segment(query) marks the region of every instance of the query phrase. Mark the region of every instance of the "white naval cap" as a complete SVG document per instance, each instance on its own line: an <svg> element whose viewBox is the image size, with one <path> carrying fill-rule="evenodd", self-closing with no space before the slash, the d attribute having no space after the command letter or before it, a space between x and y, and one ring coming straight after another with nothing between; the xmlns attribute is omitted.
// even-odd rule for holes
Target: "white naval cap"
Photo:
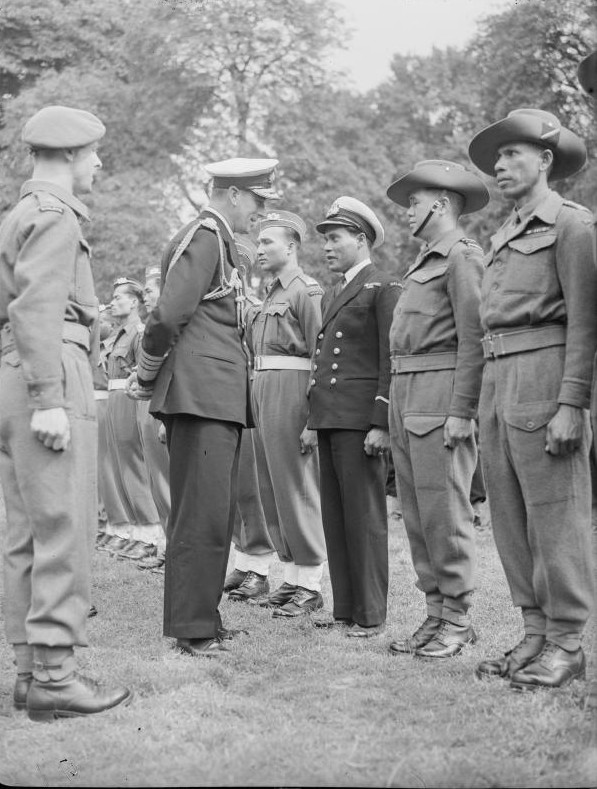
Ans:
<svg viewBox="0 0 597 789"><path fill-rule="evenodd" d="M341 196L335 200L329 209L324 220L316 225L317 232L324 233L332 226L340 226L351 227L363 232L370 241L374 249L381 246L384 240L384 228L375 214L366 204L355 198L348 196Z"/></svg>
<svg viewBox="0 0 597 789"><path fill-rule="evenodd" d="M257 195L266 199L276 199L278 195L273 186L275 166L280 162L276 159L238 158L229 159L205 165L206 172L213 177L213 186L219 188L226 188L230 186L235 186L239 189L252 192Z"/></svg>

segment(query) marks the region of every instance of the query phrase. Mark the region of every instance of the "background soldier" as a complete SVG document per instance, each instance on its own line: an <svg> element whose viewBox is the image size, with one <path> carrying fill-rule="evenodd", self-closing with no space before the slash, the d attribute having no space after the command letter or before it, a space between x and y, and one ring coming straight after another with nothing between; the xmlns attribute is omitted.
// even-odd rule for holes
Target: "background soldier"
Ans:
<svg viewBox="0 0 597 789"><path fill-rule="evenodd" d="M86 206L73 195L91 192L94 174L102 165L95 148L106 131L102 123L89 112L51 105L37 112L24 126L23 139L30 147L34 160L33 179L23 185L19 202L0 226L0 316L2 352L0 371L0 471L7 515L4 612L7 639L14 647L18 675L14 695L15 707L27 710L32 721L97 713L130 700L133 694L126 688L107 689L77 674L73 646L87 646L86 624L90 603L90 555L97 529L97 427L90 360L91 330L97 323L98 310L90 264L90 251L78 221L88 218Z"/></svg>
<svg viewBox="0 0 597 789"><path fill-rule="evenodd" d="M387 609L388 568L388 540L385 489L387 473L386 453L389 449L388 406L390 375L389 330L398 293L398 282L377 268L370 258L371 250L383 244L384 229L373 211L359 200L349 197L339 197L316 229L326 237L325 252L331 270L342 275L336 286L325 294L322 303L323 321L317 344L309 393L310 407L308 427L317 430L320 464L322 514L334 601L333 618L320 616L313 623L322 626L337 624L350 625L347 635L362 638L376 635L384 629ZM313 445L313 440L305 430L302 439L304 446Z"/></svg>
<svg viewBox="0 0 597 789"><path fill-rule="evenodd" d="M207 170L214 178L209 207L175 236L164 254L161 296L147 322L137 374L130 378L130 394L146 396L153 390L150 411L165 422L170 460L171 513L166 554L164 605L164 635L176 637L178 649L194 656L222 654L221 639L229 635L222 626L218 606L222 593L236 510L237 468L241 428L251 423L247 358L243 346L243 292L233 232L248 232L251 216L261 210L266 198L276 196L271 183L276 160L234 159L208 166Z"/></svg>
<svg viewBox="0 0 597 789"><path fill-rule="evenodd" d="M391 653L413 653L426 658L446 658L459 654L464 646L477 640L468 613L474 588L475 560L473 509L468 498L478 457L473 424L477 411L483 364L479 307L483 252L478 244L465 237L458 223L460 215L482 209L490 199L482 180L454 162L429 160L417 163L414 169L393 183L387 190L388 197L406 209L412 235L424 242L421 252L406 273L390 332L393 377L390 392L390 433L402 504L402 510L418 586L426 595L427 618L411 637L390 644Z"/></svg>
<svg viewBox="0 0 597 789"><path fill-rule="evenodd" d="M252 399L263 462L258 465L258 474L265 476L265 484L273 490L274 518L267 518L271 528L273 519L276 529L275 543L284 566L284 583L259 604L273 608L275 617L292 617L311 612L322 606L321 579L326 556L320 505L318 456L311 446L304 452L299 438L306 425L308 412L307 393L311 361L321 324L321 297L324 291L314 279L304 274L298 263L298 252L306 232L305 224L298 215L286 211L270 212L260 224L257 253L262 269L273 277L262 306L250 314L248 340L254 356L254 376Z"/></svg>
<svg viewBox="0 0 597 789"><path fill-rule="evenodd" d="M469 147L470 158L484 172L495 176L501 193L515 204L511 215L493 237L482 288L481 321L486 334L482 342L486 360L480 403L480 436L495 540L515 605L522 608L525 638L502 658L481 662L477 676L506 676L515 690L562 686L585 673L585 659L580 640L593 604L593 566L591 558L591 493L589 463L590 434L588 412L597 334L597 276L593 252L592 214L549 189L548 181L570 177L582 167L587 157L584 143L547 111L520 108L476 134Z"/></svg>

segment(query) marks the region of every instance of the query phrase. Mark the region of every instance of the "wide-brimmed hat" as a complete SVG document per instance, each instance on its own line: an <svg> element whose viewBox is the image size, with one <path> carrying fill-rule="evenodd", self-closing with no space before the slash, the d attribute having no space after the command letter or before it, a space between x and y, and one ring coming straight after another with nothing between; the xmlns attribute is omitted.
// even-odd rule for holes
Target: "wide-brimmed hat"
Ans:
<svg viewBox="0 0 597 789"><path fill-rule="evenodd" d="M445 160L424 160L415 164L413 169L393 182L387 190L387 196L394 202L404 207L409 208L409 196L418 189L444 189L456 192L464 198L464 207L462 213L471 213L481 209L488 203L490 198L489 193L485 185L479 177L467 170L460 164Z"/></svg>
<svg viewBox="0 0 597 789"><path fill-rule="evenodd" d="M584 90L593 97L595 98L597 91L597 50L596 50L580 62L578 69L578 78L581 85Z"/></svg>
<svg viewBox="0 0 597 789"><path fill-rule="evenodd" d="M518 109L510 112L506 118L488 126L475 135L469 146L469 155L473 163L483 172L495 177L495 165L498 149L505 144L515 142L526 142L535 144L553 151L554 157L553 167L549 176L549 180L558 180L572 175L582 168L586 161L587 154L584 142L574 133L561 125L557 117L546 111L535 109Z"/></svg>
<svg viewBox="0 0 597 789"><path fill-rule="evenodd" d="M316 229L319 233L323 234L332 227L349 227L364 233L371 243L373 249L383 245L384 237L384 230L381 223L373 211L368 206L358 199L348 196L341 196L336 199L328 210L325 219L316 225Z"/></svg>

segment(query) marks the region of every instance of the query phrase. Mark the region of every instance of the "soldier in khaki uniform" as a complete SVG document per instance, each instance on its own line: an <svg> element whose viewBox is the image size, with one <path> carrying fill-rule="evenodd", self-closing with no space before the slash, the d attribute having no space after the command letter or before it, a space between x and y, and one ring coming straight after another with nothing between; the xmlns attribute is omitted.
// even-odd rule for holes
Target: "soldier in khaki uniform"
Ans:
<svg viewBox="0 0 597 789"><path fill-rule="evenodd" d="M163 532L150 487L149 475L146 464L138 416L139 407L147 413L147 404L140 404L127 397L124 390L127 378L135 366L140 353L143 325L138 313L143 299L143 289L139 282L122 276L114 282L114 290L110 308L118 323L113 342L107 356L107 364L109 397L106 422L109 455L121 499L128 517L128 534L115 526L115 532L120 539L113 545L108 545L107 549L119 557L135 560L143 559L155 554L157 544L162 542Z"/></svg>
<svg viewBox="0 0 597 789"><path fill-rule="evenodd" d="M411 637L391 643L391 654L412 653L425 658L446 658L459 654L465 645L477 640L468 614L475 583L475 551L473 513L469 495L478 456L474 433L483 364L479 310L483 252L479 245L465 236L458 223L461 214L479 210L489 202L489 193L480 179L456 163L439 160L422 161L388 188L388 197L406 209L412 235L424 243L421 251L406 273L390 331L392 374L389 420L392 449L402 500L402 511L419 588L425 593L427 618Z"/></svg>
<svg viewBox="0 0 597 789"><path fill-rule="evenodd" d="M591 552L591 491L589 465L590 431L588 413L597 331L597 273L594 261L592 215L583 207L566 200L549 188L548 181L570 177L584 165L587 156L583 142L547 111L520 108L477 134L470 144L469 156L482 171L496 177L498 188L514 205L513 211L492 239L482 286L481 320L484 331L483 347L486 360L480 402L480 439L495 539L514 602L522 611L524 638L506 656L480 663L477 676L505 676L514 689L557 688L585 674L585 658L580 641L593 604L593 568Z"/></svg>
<svg viewBox="0 0 597 789"><path fill-rule="evenodd" d="M90 555L97 529L97 427L90 356L98 314L90 263L90 251L79 222L88 219L86 206L74 195L91 192L94 173L101 165L95 147L106 131L102 123L89 112L51 105L37 112L24 126L23 139L30 147L34 161L33 178L23 185L19 201L0 226L0 318L2 349L0 372L0 471L7 515L7 530L4 554L5 588L4 614L7 640L14 646L17 669L14 703L36 721L102 712L132 698L127 688L107 689L77 674L73 646L87 646L86 624L90 603Z"/></svg>
<svg viewBox="0 0 597 789"><path fill-rule="evenodd" d="M304 273L298 262L298 251L306 233L305 224L299 216L287 211L269 212L260 224L257 258L262 268L273 276L263 304L248 317L248 342L254 356L254 375L252 399L263 462L258 465L258 472L273 491L275 514L268 524L275 522L277 535L272 541L278 546L279 556L284 566L284 583L259 604L274 608L273 615L277 617L294 617L322 607L321 578L326 555L319 492L319 467L317 451L303 449L299 438L306 425L308 409L307 392L313 355L321 325L321 297L324 291L315 280Z"/></svg>

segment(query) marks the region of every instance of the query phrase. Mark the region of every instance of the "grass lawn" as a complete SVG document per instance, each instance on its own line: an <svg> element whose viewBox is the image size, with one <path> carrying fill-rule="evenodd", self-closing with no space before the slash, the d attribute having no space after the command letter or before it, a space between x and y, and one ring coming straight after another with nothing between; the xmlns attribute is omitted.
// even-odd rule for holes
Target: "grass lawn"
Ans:
<svg viewBox="0 0 597 789"><path fill-rule="evenodd" d="M49 725L34 723L12 709L13 670L11 650L0 635L0 782L28 786L221 786L540 787L585 787L597 785L597 744L594 715L581 711L585 682L555 692L513 693L504 681L480 682L472 677L476 662L515 643L521 633L518 614L512 608L490 530L479 533L479 575L474 618L480 641L460 657L441 663L388 655L390 637L412 631L424 616L422 594L416 590L402 521L391 520L388 633L366 643L355 643L338 632L314 630L307 619L291 621L273 619L267 610L225 600L221 606L225 625L250 629L250 634L236 639L224 660L200 660L177 654L161 635L162 577L94 552L94 602L100 614L89 622L91 649L77 652L84 671L95 678L132 686L137 694L130 707L90 718L65 720ZM273 566L272 583L281 582L281 565ZM331 599L328 576L323 589L328 605Z"/></svg>

